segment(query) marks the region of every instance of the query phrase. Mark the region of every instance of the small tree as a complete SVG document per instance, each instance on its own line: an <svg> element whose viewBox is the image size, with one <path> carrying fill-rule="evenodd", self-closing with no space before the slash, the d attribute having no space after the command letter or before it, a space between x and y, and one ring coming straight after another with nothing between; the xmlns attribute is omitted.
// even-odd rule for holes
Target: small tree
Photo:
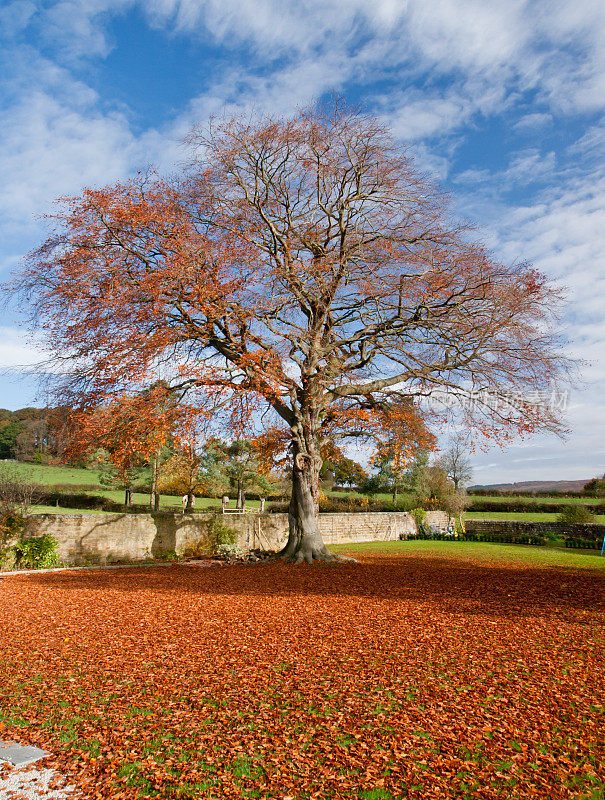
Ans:
<svg viewBox="0 0 605 800"><path fill-rule="evenodd" d="M594 517L588 508L582 505L570 503L560 514L558 521L563 524L569 525L582 524L594 522Z"/></svg>
<svg viewBox="0 0 605 800"><path fill-rule="evenodd" d="M415 497L422 507L443 510L451 516L460 516L467 505L467 498L465 492L456 488L453 482L448 476L442 464L438 461L432 465L426 464L422 458L413 483Z"/></svg>
<svg viewBox="0 0 605 800"><path fill-rule="evenodd" d="M472 467L470 459L468 455L469 449L469 441L467 436L462 433L458 433L451 437L447 446L440 460L440 464L442 468L453 482L456 490L460 489L472 479Z"/></svg>
<svg viewBox="0 0 605 800"><path fill-rule="evenodd" d="M31 506L37 502L41 496L41 489L27 474L5 465L0 465L0 564L12 550L6 548L11 539L22 536L26 525L25 518Z"/></svg>
<svg viewBox="0 0 605 800"><path fill-rule="evenodd" d="M157 484L158 460L163 449L182 423L183 412L163 382L156 382L153 386L139 391L133 396L124 395L113 398L101 407L91 402L91 406L73 410L71 414L62 413L53 424L59 429L58 436L63 446L61 456L65 461L83 457L87 463L96 463L100 473L100 480L109 485L119 485L125 489L125 508L132 505L132 486L136 480L149 475L148 470L151 465L152 481L150 496L150 507L157 509L160 501Z"/></svg>
<svg viewBox="0 0 605 800"><path fill-rule="evenodd" d="M201 456L192 445L186 445L179 448L161 464L158 471L157 484L159 491L169 494L178 494L187 497L184 511L189 512L193 509L193 496L201 489L200 473Z"/></svg>
<svg viewBox="0 0 605 800"><path fill-rule="evenodd" d="M17 511L23 516L27 514L30 507L40 499L42 492L41 487L33 481L30 475L7 465L0 465L0 513L4 515L13 513Z"/></svg>
<svg viewBox="0 0 605 800"><path fill-rule="evenodd" d="M396 444L392 442L388 443L379 447L374 461L374 467L376 468L377 486L382 487L383 491L392 491L393 503L397 502L399 492L409 487L408 477L406 472L407 460L401 457L398 451Z"/></svg>

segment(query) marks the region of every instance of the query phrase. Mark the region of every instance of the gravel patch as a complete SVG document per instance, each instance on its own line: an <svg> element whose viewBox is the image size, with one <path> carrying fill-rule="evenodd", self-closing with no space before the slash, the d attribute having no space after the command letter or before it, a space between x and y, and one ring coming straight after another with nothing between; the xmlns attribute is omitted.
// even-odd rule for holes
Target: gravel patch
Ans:
<svg viewBox="0 0 605 800"><path fill-rule="evenodd" d="M0 767L0 800L76 800L79 796L71 786L66 786L61 776L54 769L33 766L13 767L7 765Z"/></svg>

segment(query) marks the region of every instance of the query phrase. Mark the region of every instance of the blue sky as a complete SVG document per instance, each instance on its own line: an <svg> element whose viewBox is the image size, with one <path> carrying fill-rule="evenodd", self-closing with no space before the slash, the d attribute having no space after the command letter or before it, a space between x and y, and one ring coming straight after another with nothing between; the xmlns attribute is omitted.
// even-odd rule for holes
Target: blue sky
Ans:
<svg viewBox="0 0 605 800"><path fill-rule="evenodd" d="M251 109L287 114L333 91L379 115L399 139L408 143L419 164L451 192L461 215L479 224L496 254L507 261L528 260L569 289L569 305L560 330L570 341L569 351L587 360L583 385L570 392L568 418L572 432L566 442L543 436L475 455L475 482L587 478L605 471L605 193L603 101L605 97L605 4L591 0L528 2L519 0L214 0L0 0L0 173L0 282L45 234L40 215L49 210L55 197L78 193L83 186L108 184L152 163L168 171L184 157L180 140L194 123L203 123L211 114ZM6 308L0 316L0 407L15 408L35 403L35 383L21 374L18 366L34 363L39 354L17 326L17 314Z"/></svg>

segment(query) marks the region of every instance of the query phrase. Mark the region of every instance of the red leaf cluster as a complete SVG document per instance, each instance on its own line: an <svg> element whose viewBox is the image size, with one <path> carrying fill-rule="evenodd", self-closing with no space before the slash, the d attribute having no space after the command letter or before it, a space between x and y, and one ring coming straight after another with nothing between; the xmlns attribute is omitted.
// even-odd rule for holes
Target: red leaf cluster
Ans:
<svg viewBox="0 0 605 800"><path fill-rule="evenodd" d="M55 754L52 761L89 798L345 798L597 798L604 785L603 638L604 580L595 573L556 569L529 569L513 563L477 564L460 559L438 560L404 548L389 558L366 555L361 563L293 568L280 563L212 569L185 566L55 573L5 579L0 585L0 736L43 746Z"/></svg>

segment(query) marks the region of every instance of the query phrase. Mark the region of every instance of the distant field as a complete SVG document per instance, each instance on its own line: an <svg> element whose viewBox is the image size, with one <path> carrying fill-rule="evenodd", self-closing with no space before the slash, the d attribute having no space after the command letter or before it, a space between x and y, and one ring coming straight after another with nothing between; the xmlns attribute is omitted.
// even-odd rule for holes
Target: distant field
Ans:
<svg viewBox="0 0 605 800"><path fill-rule="evenodd" d="M32 481L47 486L53 486L59 484L88 484L94 486L99 483L99 477L96 471L65 466L40 465L11 461L3 461L3 465Z"/></svg>
<svg viewBox="0 0 605 800"><path fill-rule="evenodd" d="M558 504L559 503L597 505L602 501L597 498L552 497L542 496L534 498L520 495L503 497L495 495L487 496L470 496L471 505L466 515L466 519L485 520L556 521L558 516L556 513L530 511L534 502ZM124 502L124 490L98 489L99 476L97 471L66 466L39 465L10 461L0 462L32 481L48 487L59 485L90 486L91 493L108 498L118 503ZM478 502L485 501L522 501L527 507L527 511L510 512L488 511L472 511L472 503L475 498ZM30 510L34 513L98 513L52 506L35 506ZM165 509L181 508L181 497L162 495L159 507ZM220 500L215 498L196 498L196 509L221 506ZM331 498L338 499L363 496L357 490L327 492ZM149 503L149 495L141 493L134 493L134 504L145 504ZM411 495L400 493L397 498L402 506L411 502ZM380 493L373 496L378 501L392 501L392 495L388 493ZM605 514L595 515L595 521L605 523ZM259 507L258 501L247 501L247 507Z"/></svg>
<svg viewBox="0 0 605 800"><path fill-rule="evenodd" d="M478 502L484 501L501 502L512 501L525 503L529 506L533 503L540 503L557 504L562 503L573 504L598 505L602 500L601 498L587 497L568 497L542 496L530 497L523 495L511 495L501 496L493 495L485 496L469 495L469 499L471 503L476 500Z"/></svg>
<svg viewBox="0 0 605 800"><path fill-rule="evenodd" d="M548 522L549 521L556 522L559 516L557 513L539 512L475 512L469 511L465 513L465 519L478 520L507 520ZM594 522L605 523L605 515L594 515Z"/></svg>

